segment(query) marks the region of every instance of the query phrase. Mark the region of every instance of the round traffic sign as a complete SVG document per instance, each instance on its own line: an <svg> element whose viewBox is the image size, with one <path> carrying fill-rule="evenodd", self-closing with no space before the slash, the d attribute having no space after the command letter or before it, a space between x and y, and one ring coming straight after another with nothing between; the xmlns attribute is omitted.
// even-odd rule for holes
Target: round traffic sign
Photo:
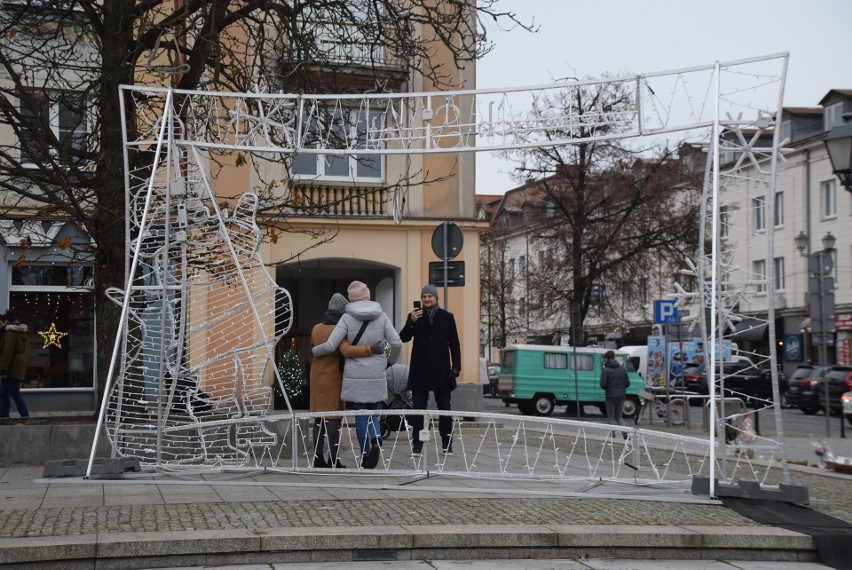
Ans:
<svg viewBox="0 0 852 570"><path fill-rule="evenodd" d="M440 259L445 260L454 259L460 252L463 245L463 237L461 229L455 224L451 222L444 222L437 227L433 233L431 242L433 251Z"/></svg>

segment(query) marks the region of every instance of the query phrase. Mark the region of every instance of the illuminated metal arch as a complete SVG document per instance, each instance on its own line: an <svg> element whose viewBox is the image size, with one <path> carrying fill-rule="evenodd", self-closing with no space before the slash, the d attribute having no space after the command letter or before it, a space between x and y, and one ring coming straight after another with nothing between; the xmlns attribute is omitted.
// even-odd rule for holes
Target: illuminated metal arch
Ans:
<svg viewBox="0 0 852 570"><path fill-rule="evenodd" d="M282 377L273 360L272 346L290 329L291 297L268 276L259 255L260 234L254 218L257 197L248 192L232 212L220 211L208 177L209 158L217 153L355 155L403 155L508 150L638 137L659 137L676 132L702 132L708 153L705 201L712 228L719 227L718 198L721 186L755 182L774 189L780 130L774 128L780 116L788 54L766 56L655 73L507 89L350 95L314 94L223 93L134 86L121 88L122 113L133 120L124 127L127 204L128 284L125 290L110 290L110 297L122 307L121 329L117 335L98 426L105 428L115 455L131 455L158 466L259 464L283 443L269 422L270 389L264 383L271 373L281 385ZM699 292L679 292L681 304L697 298L721 322L735 322L732 299L773 281L771 263L765 275L742 280L719 252L718 232L714 229L713 250L693 267L700 284ZM546 104L556 94L612 84L632 94L630 101L615 109L586 110L556 109ZM341 128L327 118L344 109L362 117L382 117ZM784 454L777 377L772 369L782 460ZM775 361L774 309L767 307L771 357ZM704 326L712 352L719 326ZM296 467L298 440L295 424L292 433L292 467ZM772 224L767 224L767 259L772 259ZM711 430L710 465L715 464L715 430ZM754 133L771 134L771 145L763 145ZM730 153L736 160L720 165L720 152ZM609 134L595 134L603 126Z"/></svg>

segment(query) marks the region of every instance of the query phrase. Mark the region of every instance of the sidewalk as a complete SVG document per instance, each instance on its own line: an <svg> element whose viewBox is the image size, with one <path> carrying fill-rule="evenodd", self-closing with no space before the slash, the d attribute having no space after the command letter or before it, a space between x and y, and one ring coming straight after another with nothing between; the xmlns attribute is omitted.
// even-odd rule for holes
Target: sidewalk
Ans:
<svg viewBox="0 0 852 570"><path fill-rule="evenodd" d="M760 525L722 506L719 502L683 490L587 481L486 480L468 477L401 477L316 473L225 472L221 473L131 473L115 479L42 479L43 465L0 467L0 565L39 568L145 568L203 565L307 563L361 561L528 559L648 559L819 562L812 537L775 527ZM792 482L808 486L813 509L852 523L852 477L809 467L790 465ZM816 460L810 440L788 439L788 458ZM847 440L829 441L839 455Z"/></svg>

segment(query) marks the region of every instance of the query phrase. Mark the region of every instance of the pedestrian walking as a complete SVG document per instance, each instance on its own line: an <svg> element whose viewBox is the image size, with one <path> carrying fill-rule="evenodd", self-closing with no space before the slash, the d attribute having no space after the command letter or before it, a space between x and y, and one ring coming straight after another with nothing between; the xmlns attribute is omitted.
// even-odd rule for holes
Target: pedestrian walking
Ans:
<svg viewBox="0 0 852 570"><path fill-rule="evenodd" d="M614 351L608 350L604 355L604 361L601 372L600 385L605 392L605 406L609 423L614 425L625 426L623 418L623 409L626 397L626 390L630 383L628 373L615 357ZM627 433L622 431L623 436L627 438Z"/></svg>
<svg viewBox="0 0 852 570"><path fill-rule="evenodd" d="M21 417L28 417L29 413L25 402L20 392L20 387L25 375L27 359L27 342L26 338L28 326L17 321L14 311L10 310L0 317L0 326L3 330L2 339L0 346L0 417L10 417L11 404L13 400Z"/></svg>

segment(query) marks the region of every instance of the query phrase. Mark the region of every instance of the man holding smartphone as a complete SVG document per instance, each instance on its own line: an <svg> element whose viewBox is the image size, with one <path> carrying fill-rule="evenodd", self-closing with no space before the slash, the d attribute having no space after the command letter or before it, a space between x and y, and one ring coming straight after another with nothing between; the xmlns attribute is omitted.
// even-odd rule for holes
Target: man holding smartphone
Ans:
<svg viewBox="0 0 852 570"><path fill-rule="evenodd" d="M414 301L414 310L410 313L400 334L400 339L404 342L413 341L410 363L408 386L412 393L414 409L427 409L430 391L434 394L436 405L439 410L451 411L451 392L455 386L455 379L460 375L461 361L459 338L453 314L440 308L438 304L438 290L433 284L427 284L422 289L420 301ZM453 453L452 442L452 420L450 416L440 416L439 427L443 452L448 455ZM422 454L422 443L418 435L423 426L423 416L411 416L411 422L413 429L413 455Z"/></svg>

